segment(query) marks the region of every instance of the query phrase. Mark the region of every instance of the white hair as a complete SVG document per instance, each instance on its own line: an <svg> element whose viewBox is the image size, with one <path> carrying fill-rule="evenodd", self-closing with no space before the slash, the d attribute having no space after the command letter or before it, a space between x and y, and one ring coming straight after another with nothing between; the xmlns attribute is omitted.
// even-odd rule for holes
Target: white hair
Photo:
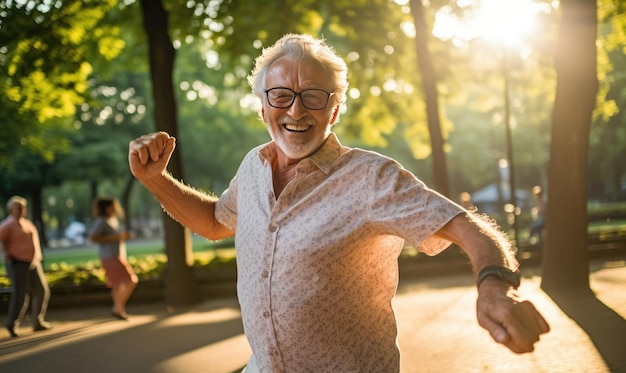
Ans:
<svg viewBox="0 0 626 373"><path fill-rule="evenodd" d="M265 48L255 61L255 66L248 80L254 94L262 100L264 99L265 91L265 76L270 66L277 60L285 56L311 60L317 62L332 73L334 80L333 92L340 102L345 105L346 98L346 94L348 87L347 75L348 69L344 60L336 53L334 49L321 38L318 39L306 34L287 34L269 47Z"/></svg>

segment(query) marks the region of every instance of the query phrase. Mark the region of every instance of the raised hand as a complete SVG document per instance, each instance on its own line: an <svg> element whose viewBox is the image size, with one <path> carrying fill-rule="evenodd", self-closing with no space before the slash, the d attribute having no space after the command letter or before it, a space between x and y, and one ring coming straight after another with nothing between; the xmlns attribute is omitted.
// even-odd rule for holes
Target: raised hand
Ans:
<svg viewBox="0 0 626 373"><path fill-rule="evenodd" d="M167 165L175 147L175 138L170 136L165 132L156 132L150 134L144 135L130 142L129 147L129 164L131 172L135 177L141 181L147 180L153 177L158 176L165 172Z"/></svg>

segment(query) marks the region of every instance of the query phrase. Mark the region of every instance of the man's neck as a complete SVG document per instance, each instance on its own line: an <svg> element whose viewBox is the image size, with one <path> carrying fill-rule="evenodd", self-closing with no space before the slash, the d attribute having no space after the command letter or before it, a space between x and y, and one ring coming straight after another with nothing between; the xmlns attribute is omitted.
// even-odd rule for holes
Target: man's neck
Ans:
<svg viewBox="0 0 626 373"><path fill-rule="evenodd" d="M295 176L295 171L298 164L300 160L294 160L287 157L278 149L276 150L281 154L276 157L272 163L272 170L274 193L277 198L284 189Z"/></svg>

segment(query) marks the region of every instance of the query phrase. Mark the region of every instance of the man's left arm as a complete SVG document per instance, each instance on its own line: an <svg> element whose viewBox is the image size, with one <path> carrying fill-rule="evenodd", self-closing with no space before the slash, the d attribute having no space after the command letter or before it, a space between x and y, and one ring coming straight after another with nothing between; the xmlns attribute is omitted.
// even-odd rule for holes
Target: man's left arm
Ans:
<svg viewBox="0 0 626 373"><path fill-rule="evenodd" d="M508 240L495 223L472 213L462 213L452 219L435 234L452 242L461 247L470 258L474 270L478 275L478 284L477 315L478 323L487 330L495 341L504 345L516 353L533 352L535 343L540 339L540 335L548 332L550 328L543 316L539 313L531 302L521 299L516 290L519 284L516 280L518 269L518 264Z"/></svg>

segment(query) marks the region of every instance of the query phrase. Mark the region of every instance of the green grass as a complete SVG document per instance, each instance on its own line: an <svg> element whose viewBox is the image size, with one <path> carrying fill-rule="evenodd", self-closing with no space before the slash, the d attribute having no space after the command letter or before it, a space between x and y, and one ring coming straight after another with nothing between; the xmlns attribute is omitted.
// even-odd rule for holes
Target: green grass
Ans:
<svg viewBox="0 0 626 373"><path fill-rule="evenodd" d="M626 220L610 220L604 221L592 222L589 224L588 231L590 238L599 239L599 240L615 238L622 238L626 237Z"/></svg>

